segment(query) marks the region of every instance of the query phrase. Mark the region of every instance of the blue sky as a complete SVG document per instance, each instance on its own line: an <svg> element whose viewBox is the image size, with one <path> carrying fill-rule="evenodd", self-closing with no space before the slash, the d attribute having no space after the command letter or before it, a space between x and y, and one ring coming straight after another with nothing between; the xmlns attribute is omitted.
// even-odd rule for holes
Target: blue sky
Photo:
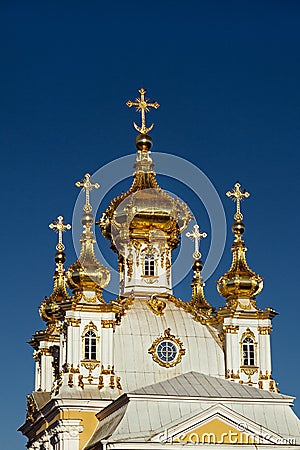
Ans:
<svg viewBox="0 0 300 450"><path fill-rule="evenodd" d="M138 121L138 116L124 105L128 99L134 99L140 86L147 88L149 97L161 104L159 110L149 114L149 121L155 121L153 156L155 161L155 151L172 153L194 163L208 176L224 202L228 225L226 249L219 265L206 284L207 299L216 307L223 303L215 287L215 280L229 268L233 203L223 195L238 179L252 194L243 205L248 261L252 269L264 277L266 287L256 300L260 308L273 307L281 314L275 318L272 338L273 358L273 374L282 392L300 397L298 380L299 366L298 336L299 300L299 206L300 90L299 25L300 7L297 1L186 1L153 1L147 5L139 2L63 1L23 2L1 0L0 5L0 140L2 176L2 324L1 328L3 357L1 375L2 398L1 423L1 448L16 450L25 446L25 440L14 431L25 420L25 395L33 389L33 362L30 348L26 343L34 332L43 327L37 312L40 301L51 292L56 238L47 225L61 213L70 223L78 191L73 184L87 172L93 173L110 161L135 152L132 120ZM210 225L205 210L193 195L179 186L179 195L191 205L203 229L209 232ZM187 300L190 296L190 274L176 290L176 294ZM76 259L70 232L65 240L69 265ZM177 183L160 177L161 185L176 192ZM209 237L202 247L204 261L209 247ZM108 253L108 242L100 240L104 253ZM129 179L120 189L129 185ZM299 400L295 410L300 411Z"/></svg>

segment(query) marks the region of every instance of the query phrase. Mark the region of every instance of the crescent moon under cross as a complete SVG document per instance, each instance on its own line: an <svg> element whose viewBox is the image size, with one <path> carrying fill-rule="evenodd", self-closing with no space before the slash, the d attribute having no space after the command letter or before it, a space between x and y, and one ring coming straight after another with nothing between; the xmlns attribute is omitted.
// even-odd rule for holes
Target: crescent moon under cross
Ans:
<svg viewBox="0 0 300 450"><path fill-rule="evenodd" d="M154 123L149 126L151 127L146 127L144 126L140 127L134 122L133 121L134 128L139 132L142 134L146 134L152 130L154 126Z"/></svg>

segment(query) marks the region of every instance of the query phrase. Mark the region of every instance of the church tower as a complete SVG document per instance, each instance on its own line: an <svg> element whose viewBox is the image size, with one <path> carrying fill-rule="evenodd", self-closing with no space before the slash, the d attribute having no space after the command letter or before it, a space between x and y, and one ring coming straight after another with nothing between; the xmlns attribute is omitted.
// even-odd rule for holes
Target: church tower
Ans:
<svg viewBox="0 0 300 450"><path fill-rule="evenodd" d="M218 280L218 291L226 300L226 305L218 310L218 317L221 322L224 335L226 370L225 377L231 380L269 390L273 392L278 392L277 386L272 377L271 358L270 335L272 328L271 322L277 313L271 307L264 310L258 308L255 297L263 290L263 279L249 268L246 259L246 249L243 237L245 227L242 221L243 217L240 206L242 199L250 197L249 193L241 189L241 185L237 182L232 191L228 191L226 195L236 201L236 211L232 228L235 239L232 248L232 263L229 271Z"/></svg>
<svg viewBox="0 0 300 450"><path fill-rule="evenodd" d="M188 205L162 189L158 184L151 155L152 139L149 134L154 125L146 126L146 114L150 108L157 109L160 105L145 98L146 90L140 89L138 99L126 102L128 107L134 106L141 115L141 125L133 124L138 133L135 142L137 151L132 184L128 191L112 199L97 223L102 233L109 241L118 263L119 293L112 301L105 301L102 295L110 280L110 271L97 260L94 249L96 238L91 192L95 195L100 184L87 173L75 186L84 190L85 196L81 220L82 232L80 240L81 250L78 260L65 269L66 257L62 234L71 228L60 215L49 227L59 234L55 257L54 287L51 295L42 301L39 311L46 328L35 332L30 341L36 366L34 391L27 395L27 419L19 429L28 439L27 450L150 450L174 447L182 449L188 444L210 444L213 450L238 444L263 444L276 449L278 443L287 450L300 435L299 421L290 408L294 398L279 393L272 377L270 340L271 322L276 313L270 308L260 310L255 300L263 286L262 278L250 269L246 260L246 249L243 237L245 228L240 207L241 200L250 196L238 183L227 195L236 201L233 229L232 266L218 281L218 289L227 304L217 310L206 298L200 242L206 235L197 224L187 231L192 215ZM194 241L191 288L182 301L173 291L172 272L172 252L179 246L183 232ZM276 414L276 423L271 421Z"/></svg>

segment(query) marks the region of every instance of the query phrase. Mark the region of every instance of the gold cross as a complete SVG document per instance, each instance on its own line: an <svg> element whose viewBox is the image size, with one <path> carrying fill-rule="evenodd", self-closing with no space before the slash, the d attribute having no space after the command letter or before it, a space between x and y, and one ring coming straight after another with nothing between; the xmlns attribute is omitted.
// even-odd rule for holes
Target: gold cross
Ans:
<svg viewBox="0 0 300 450"><path fill-rule="evenodd" d="M54 230L57 234L58 232L58 243L56 246L56 250L58 251L62 251L66 248L65 247L62 242L62 235L66 230L70 230L71 229L71 225L69 224L64 224L63 222L63 218L62 216L58 216L57 219L57 221L53 220L52 223L49 224L49 228Z"/></svg>
<svg viewBox="0 0 300 450"><path fill-rule="evenodd" d="M146 124L146 118L145 113L150 111L150 107L157 109L158 109L160 105L156 102L152 103L148 103L150 99L145 99L146 89L143 88L139 89L140 97L135 99L135 102L128 100L126 104L130 109L133 106L135 106L137 112L141 112L141 116L142 124L140 128L135 122L133 124L136 130L142 134L146 134L150 131L151 131L154 125L155 124L151 124L147 129Z"/></svg>
<svg viewBox="0 0 300 450"><path fill-rule="evenodd" d="M240 190L241 186L239 182L237 182L234 186L234 190L226 192L227 197L231 197L236 203L236 212L234 216L235 221L239 221L243 220L243 215L241 212L241 208L240 206L241 202L244 198L248 198L251 194L244 189Z"/></svg>
<svg viewBox="0 0 300 450"><path fill-rule="evenodd" d="M90 193L93 189L97 189L101 186L97 183L92 183L90 174L88 172L84 177L82 181L79 181L75 183L76 187L81 187L84 189L86 197L85 206L84 204L83 210L88 213L92 211L92 207L90 203Z"/></svg>
<svg viewBox="0 0 300 450"><path fill-rule="evenodd" d="M193 255L193 256L195 259L199 259L201 258L201 254L199 250L199 244L200 240L207 237L207 233L203 232L201 232L198 225L196 223L193 228L193 232L187 232L186 235L187 237L192 239L193 241L194 239L195 249Z"/></svg>

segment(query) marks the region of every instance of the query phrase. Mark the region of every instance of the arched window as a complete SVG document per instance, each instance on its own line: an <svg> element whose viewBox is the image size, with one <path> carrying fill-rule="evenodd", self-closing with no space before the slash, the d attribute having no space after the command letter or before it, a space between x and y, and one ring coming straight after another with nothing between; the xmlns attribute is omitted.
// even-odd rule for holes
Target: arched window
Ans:
<svg viewBox="0 0 300 450"><path fill-rule="evenodd" d="M155 274L155 266L154 255L148 254L145 255L144 264L144 275L147 276L154 276Z"/></svg>
<svg viewBox="0 0 300 450"><path fill-rule="evenodd" d="M245 337L242 342L242 362L243 366L254 366L255 364L255 347L254 340L250 337Z"/></svg>
<svg viewBox="0 0 300 450"><path fill-rule="evenodd" d="M91 331L87 331L84 336L84 358L90 360L96 360L96 346L97 338L95 332Z"/></svg>

